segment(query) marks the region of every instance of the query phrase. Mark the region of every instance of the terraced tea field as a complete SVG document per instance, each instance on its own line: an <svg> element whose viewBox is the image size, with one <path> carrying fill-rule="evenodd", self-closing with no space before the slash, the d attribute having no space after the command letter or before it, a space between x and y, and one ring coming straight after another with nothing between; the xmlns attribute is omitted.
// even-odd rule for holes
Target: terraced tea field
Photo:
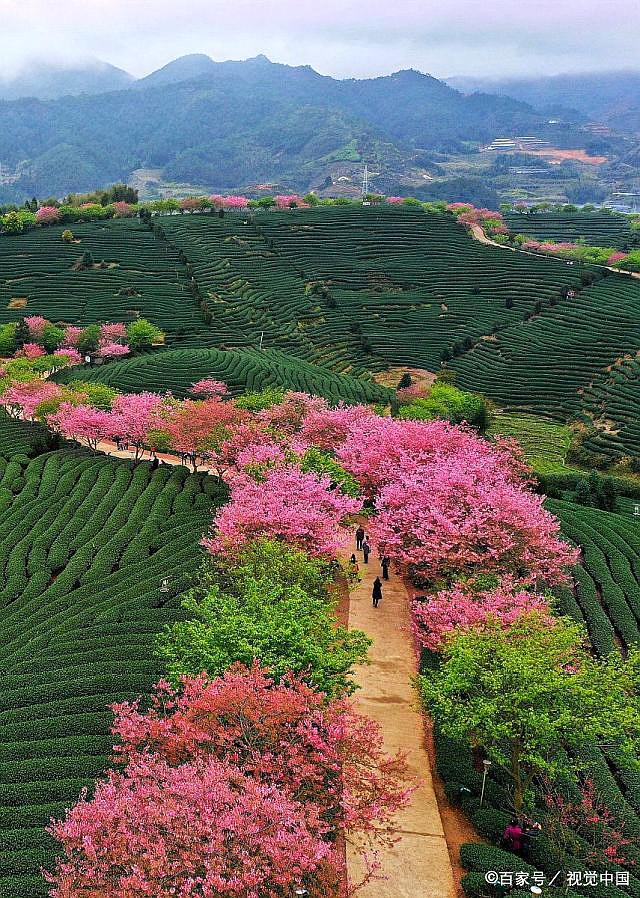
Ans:
<svg viewBox="0 0 640 898"><path fill-rule="evenodd" d="M480 342L464 355L452 362L462 386L485 393L504 406L565 420L579 412L584 402L582 395L620 357L626 354L635 355L640 345L640 282L612 274L527 321L501 330L494 340Z"/></svg>
<svg viewBox="0 0 640 898"><path fill-rule="evenodd" d="M618 647L626 649L640 644L640 517L635 516L631 510L623 514L612 513L556 500L549 500L546 505L561 521L563 534L582 549L581 563L575 570L575 603L564 594L564 601L570 603L565 607L586 624L591 640L599 654L606 655Z"/></svg>
<svg viewBox="0 0 640 898"><path fill-rule="evenodd" d="M622 359L610 369L599 374L584 391L582 401L585 413L596 426L597 432L584 442L587 449L614 459L624 456L640 456L640 397L638 386L640 379L640 359L636 356Z"/></svg>
<svg viewBox="0 0 640 898"><path fill-rule="evenodd" d="M43 829L52 815L60 815L104 768L111 744L108 704L145 693L163 669L155 656L155 635L178 614L176 595L196 571L199 561L198 542L210 518L210 508L223 500L225 492L214 479L190 475L182 469L159 469L66 451L45 454L30 462L0 459L0 663L4 677L0 707L0 895L4 898L37 898L48 893L39 869L51 863L53 844ZM169 579L170 592L164 596L159 590L163 578Z"/></svg>
<svg viewBox="0 0 640 898"><path fill-rule="evenodd" d="M640 241L640 232L630 230L630 217L621 214L585 213L546 213L526 214L512 213L505 215L505 220L511 232L515 234L521 233L539 240L551 240L555 242L575 242L582 239L588 244L611 247L622 249Z"/></svg>
<svg viewBox="0 0 640 898"><path fill-rule="evenodd" d="M73 225L73 232L78 242L67 244L61 240L62 226L15 236L0 237L0 323L14 321L22 315L42 315L52 321L84 325L106 321L127 321L139 316L148 318L168 333L170 340L201 332L203 325L200 313L187 289L183 266L179 264L176 254L166 245L159 242L141 221L134 219L121 219L97 223ZM72 268L85 252L91 252L95 267L79 271ZM132 287L138 295L128 296L120 293ZM97 267L104 260L108 267Z"/></svg>
<svg viewBox="0 0 640 898"><path fill-rule="evenodd" d="M225 351L213 349L185 348L158 352L82 371L82 379L101 382L125 392L145 390L161 392L169 390L181 398L188 394L190 385L203 377L213 377L226 383L232 394L277 386L322 396L335 404L342 400L352 403L388 403L391 392L373 382L335 373L292 357L276 350L248 350ZM68 382L80 376L72 368L55 376L59 382Z"/></svg>
<svg viewBox="0 0 640 898"><path fill-rule="evenodd" d="M526 460L538 472L547 473L564 469L565 460L571 441L571 431L567 426L529 415L516 413L495 415L487 432L490 437L498 435L517 440L523 449Z"/></svg>

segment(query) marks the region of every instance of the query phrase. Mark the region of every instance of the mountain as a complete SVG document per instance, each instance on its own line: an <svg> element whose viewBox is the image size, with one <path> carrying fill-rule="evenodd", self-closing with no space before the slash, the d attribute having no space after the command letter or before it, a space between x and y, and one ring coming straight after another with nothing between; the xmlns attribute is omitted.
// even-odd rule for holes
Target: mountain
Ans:
<svg viewBox="0 0 640 898"><path fill-rule="evenodd" d="M241 62L215 63L206 56L183 57L123 89L97 95L67 96L55 100L25 99L0 103L0 201L89 189L141 170L160 171L162 179L214 190L243 189L263 181L302 190L319 185L335 174L347 179L364 160L384 173L375 186L385 190L409 172L411 183L424 186L428 168L442 154L466 147L467 142L491 140L495 135L535 131L545 120L527 104L507 98L478 95L467 97L433 77L411 70L373 79L340 81L319 74L307 66L293 67L272 63L264 55Z"/></svg>
<svg viewBox="0 0 640 898"><path fill-rule="evenodd" d="M97 94L129 87L135 80L130 74L121 69L104 62L96 60L81 66L63 67L51 64L40 64L31 66L26 70L11 78L0 78L0 99L9 100L30 97L42 99L54 99L68 95Z"/></svg>
<svg viewBox="0 0 640 898"><path fill-rule="evenodd" d="M201 77L212 74L216 67L216 63L208 56L204 54L190 54L178 58L136 82L136 87L150 87L176 83Z"/></svg>
<svg viewBox="0 0 640 898"><path fill-rule="evenodd" d="M531 78L490 79L485 78L455 77L446 79L448 84L466 94L481 91L517 99L541 109L553 110L562 107L576 110L592 118L607 120L612 116L619 115L628 107L637 107L640 93L640 71L616 71L597 73L569 74Z"/></svg>

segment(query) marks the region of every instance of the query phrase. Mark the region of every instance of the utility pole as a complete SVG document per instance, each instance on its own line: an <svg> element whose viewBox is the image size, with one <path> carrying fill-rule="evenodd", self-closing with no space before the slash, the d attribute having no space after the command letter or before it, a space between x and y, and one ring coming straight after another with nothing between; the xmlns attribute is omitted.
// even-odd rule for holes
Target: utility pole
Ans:
<svg viewBox="0 0 640 898"><path fill-rule="evenodd" d="M368 199L369 189L369 181L368 164L365 163L362 185L362 195L363 205L371 205Z"/></svg>

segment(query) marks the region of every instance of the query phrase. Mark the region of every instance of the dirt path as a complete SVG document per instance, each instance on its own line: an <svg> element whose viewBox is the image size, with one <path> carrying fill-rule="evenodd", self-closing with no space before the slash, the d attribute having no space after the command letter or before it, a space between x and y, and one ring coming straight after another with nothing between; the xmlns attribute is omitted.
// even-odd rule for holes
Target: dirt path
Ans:
<svg viewBox="0 0 640 898"><path fill-rule="evenodd" d="M408 596L401 578L391 574L390 581L383 581L383 598L378 608L373 608L371 596L373 580L380 572L377 556L371 555L368 565L360 564L364 581L350 594L349 627L361 629L374 640L368 655L372 664L360 668L356 677L361 688L356 694L356 702L362 712L379 723L383 731L386 749L391 752L401 749L407 752L411 772L421 784L409 805L397 816L396 831L402 840L392 847L380 852L381 874L387 878L372 881L358 894L365 898L452 898L455 894L454 879L442 822L431 776L431 767L426 747L423 720L411 682L417 671L417 662L410 627ZM348 845L348 868L353 879L362 873L362 859L357 845ZM353 550L351 544L345 552L347 558Z"/></svg>

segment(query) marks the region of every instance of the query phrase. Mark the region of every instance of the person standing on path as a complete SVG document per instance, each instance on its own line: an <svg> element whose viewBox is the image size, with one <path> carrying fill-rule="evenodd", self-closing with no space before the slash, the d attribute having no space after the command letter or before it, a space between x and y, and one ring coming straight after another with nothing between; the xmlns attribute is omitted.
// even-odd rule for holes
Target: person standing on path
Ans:
<svg viewBox="0 0 640 898"><path fill-rule="evenodd" d="M354 584L360 582L360 575L359 566L355 554L352 554L348 566L348 576L350 584Z"/></svg>
<svg viewBox="0 0 640 898"><path fill-rule="evenodd" d="M356 549L361 551L363 543L365 539L365 532L362 526L363 525L359 525L355 533L356 543Z"/></svg>
<svg viewBox="0 0 640 898"><path fill-rule="evenodd" d="M372 595L372 599L373 607L377 608L382 597L382 583L379 577L376 577L373 584Z"/></svg>
<svg viewBox="0 0 640 898"><path fill-rule="evenodd" d="M382 574L384 580L389 580L389 574L390 558L386 555L381 558L381 562Z"/></svg>
<svg viewBox="0 0 640 898"><path fill-rule="evenodd" d="M371 551L371 547L365 535L364 541L362 543L363 561L366 565L368 563L369 555Z"/></svg>

